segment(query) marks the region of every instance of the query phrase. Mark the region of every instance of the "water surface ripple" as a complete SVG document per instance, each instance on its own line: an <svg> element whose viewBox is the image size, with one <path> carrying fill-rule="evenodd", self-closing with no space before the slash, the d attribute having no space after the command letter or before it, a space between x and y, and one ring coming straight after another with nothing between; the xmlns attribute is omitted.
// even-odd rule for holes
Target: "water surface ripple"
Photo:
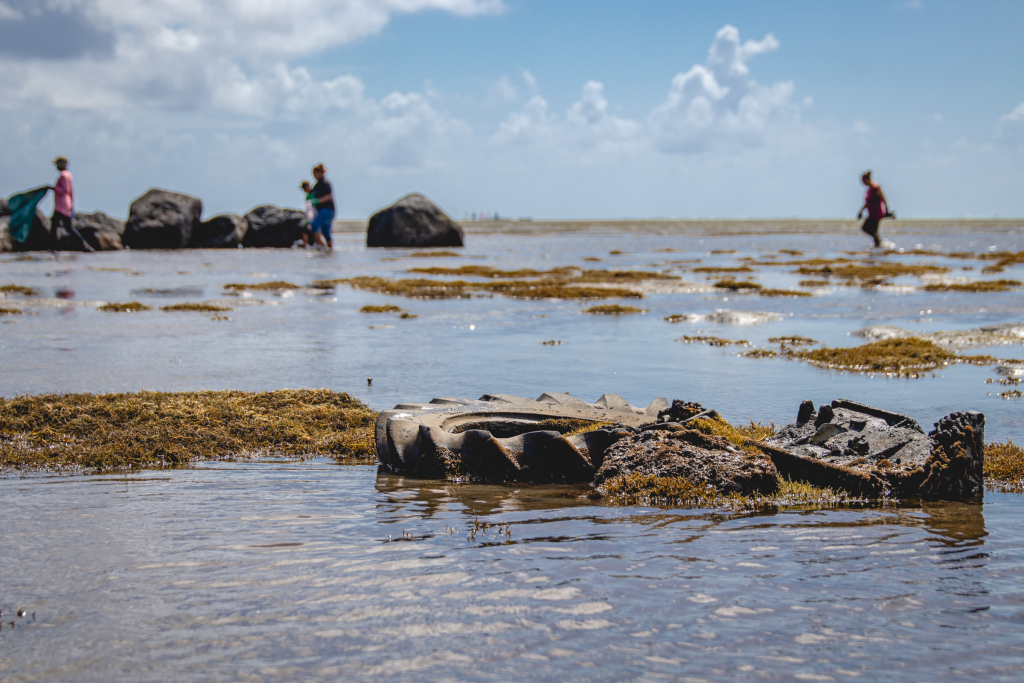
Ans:
<svg viewBox="0 0 1024 683"><path fill-rule="evenodd" d="M211 464L188 470L149 471L125 477L10 477L0 480L0 498L6 502L0 569L0 681L252 681L417 680L488 681L755 680L1019 680L1024 673L1023 507L1018 497L987 493L984 504L932 504L921 507L742 515L597 505L579 488L451 485L378 475L373 467L281 462Z"/></svg>

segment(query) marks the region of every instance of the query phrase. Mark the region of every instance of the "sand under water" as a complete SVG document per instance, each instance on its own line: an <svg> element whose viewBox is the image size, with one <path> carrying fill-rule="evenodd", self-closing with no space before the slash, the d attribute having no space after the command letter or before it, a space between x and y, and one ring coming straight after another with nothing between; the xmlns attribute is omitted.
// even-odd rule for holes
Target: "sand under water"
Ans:
<svg viewBox="0 0 1024 683"><path fill-rule="evenodd" d="M330 460L259 459L113 476L52 476L7 472L0 481L6 521L0 529L0 681L61 680L510 680L527 676L540 680L951 680L1017 680L1024 669L1021 496L991 491L978 503L796 506L772 513L610 506L578 487L490 486L409 480ZM733 421L792 422L800 401L846 398L909 414L926 426L953 410L979 409L988 416L986 441L1024 440L1022 404L1013 394L1024 364L1021 338L1010 323L1024 323L1021 289L962 285L1023 279L1024 221L896 221L882 225L897 250L872 253L852 222L653 222L471 223L461 256L363 248L361 233L340 231L335 253L246 250L0 256L0 285L34 289L5 291L0 308L21 311L0 317L0 394L307 388L344 390L376 409L441 396L564 391L592 400L609 391L644 406L657 396L701 402ZM923 337L948 353L992 357L985 361L898 368L814 365L800 352ZM454 298L413 298L405 280L464 281ZM641 298L535 298L528 291L545 295L575 288L627 288ZM399 294L312 282L384 277ZM616 304L642 310L625 315L588 315L588 308ZM468 264L504 271L495 277L448 273ZM658 277L608 275L622 271L658 273ZM856 354L819 354L813 358L856 358ZM508 272L534 270L524 281Z"/></svg>

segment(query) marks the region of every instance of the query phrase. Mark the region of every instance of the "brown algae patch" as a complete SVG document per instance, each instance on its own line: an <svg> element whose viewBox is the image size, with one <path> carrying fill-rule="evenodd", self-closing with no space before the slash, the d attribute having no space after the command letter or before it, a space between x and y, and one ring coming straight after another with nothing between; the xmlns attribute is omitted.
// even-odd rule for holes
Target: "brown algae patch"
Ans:
<svg viewBox="0 0 1024 683"><path fill-rule="evenodd" d="M151 307L136 301L137 302L117 303L113 302L107 303L98 307L96 310L110 312L138 312L151 310Z"/></svg>
<svg viewBox="0 0 1024 683"><path fill-rule="evenodd" d="M12 284L0 286L0 293L5 294L15 294L23 296L38 296L40 293L36 290L30 287Z"/></svg>
<svg viewBox="0 0 1024 683"><path fill-rule="evenodd" d="M923 289L928 292L973 292L978 293L1010 291L1017 288L1021 287L1023 283L1017 280L999 279L1000 280L980 281L967 283L941 284L932 284L926 285Z"/></svg>
<svg viewBox="0 0 1024 683"><path fill-rule="evenodd" d="M558 268L547 271L540 271L532 269L504 270L482 265L467 265L459 267L430 267L412 268L406 271L412 273L429 275L482 277L496 279L501 278L516 279L537 278L547 276L553 276L570 275L575 273L579 270L569 267Z"/></svg>
<svg viewBox="0 0 1024 683"><path fill-rule="evenodd" d="M358 312L371 314L390 313L399 313L405 311L401 307L389 304L387 305L366 305L360 308Z"/></svg>
<svg viewBox="0 0 1024 683"><path fill-rule="evenodd" d="M244 284L246 283L231 283L224 285L224 290L235 291L275 291L301 289L300 287L291 283L282 281L273 281L269 282Z"/></svg>
<svg viewBox="0 0 1024 683"><path fill-rule="evenodd" d="M949 272L949 268L941 266L922 264L906 264L895 262L867 265L861 264L845 263L841 265L828 264L817 267L810 265L802 265L793 272L804 275L834 277L846 280L870 281L876 283L900 276L921 276L927 274L944 273Z"/></svg>
<svg viewBox="0 0 1024 683"><path fill-rule="evenodd" d="M996 260L997 263L986 266L982 269L982 273L991 274L1002 272L1008 266L1024 263L1024 252L997 252L978 255L980 260Z"/></svg>
<svg viewBox="0 0 1024 683"><path fill-rule="evenodd" d="M984 473L986 483L990 488L1017 493L1024 493L1024 450L1008 439L1005 443L990 443L985 446Z"/></svg>
<svg viewBox="0 0 1024 683"><path fill-rule="evenodd" d="M761 285L757 283L745 281L738 281L731 279L721 280L714 283L714 288L725 289L731 291L740 291L747 290L751 291L763 289Z"/></svg>
<svg viewBox="0 0 1024 683"><path fill-rule="evenodd" d="M323 390L286 390L254 393L234 391L166 393L150 392L99 395L87 394L47 395L0 399L0 466L7 468L93 468L99 471L182 465L197 461L263 455L352 457L370 461L375 457L373 425L377 413L346 393Z"/></svg>
<svg viewBox="0 0 1024 683"><path fill-rule="evenodd" d="M748 340L734 340L708 335L685 335L674 340L688 344L698 343L716 347L722 347L732 345L749 345Z"/></svg>
<svg viewBox="0 0 1024 683"><path fill-rule="evenodd" d="M161 307L161 310L169 312L185 311L202 312L211 312L215 313L231 311L233 309L214 304L204 303L180 303Z"/></svg>
<svg viewBox="0 0 1024 683"><path fill-rule="evenodd" d="M758 295L765 297L812 297L810 293L797 290L773 289L762 288L758 290Z"/></svg>
<svg viewBox="0 0 1024 683"><path fill-rule="evenodd" d="M807 345L817 345L819 342L808 337L800 335L789 335L785 336L770 337L767 342L783 345L792 345L796 346Z"/></svg>
<svg viewBox="0 0 1024 683"><path fill-rule="evenodd" d="M729 273L745 273L754 272L753 269L747 266L729 267L714 267L707 266L694 268L691 270L696 273L720 274Z"/></svg>
<svg viewBox="0 0 1024 683"><path fill-rule="evenodd" d="M421 299L447 299L470 298L475 295L489 295L498 294L509 298L530 300L549 299L578 300L620 298L643 299L643 293L632 290L614 287L585 287L554 280L471 282L459 280L445 281L426 279L395 279L367 276L316 281L311 286L319 288L327 288L341 284L362 290Z"/></svg>
<svg viewBox="0 0 1024 683"><path fill-rule="evenodd" d="M542 345L549 346L560 346L566 343L560 340L551 339L539 343Z"/></svg>
<svg viewBox="0 0 1024 683"><path fill-rule="evenodd" d="M799 286L813 288L830 286L831 282L828 280L803 280L798 283Z"/></svg>
<svg viewBox="0 0 1024 683"><path fill-rule="evenodd" d="M931 341L917 337L905 337L884 339L854 347L826 348L787 352L789 357L805 361L818 366L832 369L870 373L883 373L906 377L920 377L919 373L933 370L950 364L965 363L984 365L995 363L995 358L983 355L961 355L951 352Z"/></svg>
<svg viewBox="0 0 1024 683"><path fill-rule="evenodd" d="M599 315L625 315L641 313L646 313L646 310L631 306L626 306L618 304L604 304L589 307L583 311L585 313Z"/></svg>
<svg viewBox="0 0 1024 683"><path fill-rule="evenodd" d="M443 257L447 258L454 257L460 257L463 255L449 250L440 250L436 251L419 251L409 254L409 257L416 258L429 258L434 257L439 258Z"/></svg>
<svg viewBox="0 0 1024 683"><path fill-rule="evenodd" d="M413 319L418 318L418 315L408 312L403 312L397 317L400 319Z"/></svg>
<svg viewBox="0 0 1024 683"><path fill-rule="evenodd" d="M0 307L0 316L13 315L20 315L24 312L19 309Z"/></svg>

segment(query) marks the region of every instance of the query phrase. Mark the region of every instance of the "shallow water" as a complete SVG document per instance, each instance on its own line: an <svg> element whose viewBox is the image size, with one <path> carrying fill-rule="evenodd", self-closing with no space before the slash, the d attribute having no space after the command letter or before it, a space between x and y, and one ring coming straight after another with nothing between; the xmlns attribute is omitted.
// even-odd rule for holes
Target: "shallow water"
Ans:
<svg viewBox="0 0 1024 683"><path fill-rule="evenodd" d="M732 517L708 512L595 506L579 488L455 486L376 475L374 469L318 462L218 464L125 477L0 479L0 495L6 507L0 580L4 626L0 636L0 681L230 681L437 680L464 681L691 680L1019 680L1024 673L1024 599L1022 533L1024 507L1017 496L988 494L982 504L935 504L915 508L788 512ZM470 539L475 523L508 524L479 531Z"/></svg>
<svg viewBox="0 0 1024 683"><path fill-rule="evenodd" d="M640 406L659 396L699 401L735 421L791 422L802 399L819 404L842 396L914 415L925 427L953 410L976 409L988 415L988 438L1024 440L1020 402L997 398L1002 387L984 382L998 377L991 367L953 366L920 380L892 379L833 372L782 359L740 359L741 347L717 348L675 341L685 335L706 334L745 340L762 347L771 336L801 334L833 346L860 343L848 333L869 324L885 323L922 331L968 329L981 324L1024 321L1021 292L987 294L907 292L834 287L809 298L768 298L750 294L650 293L639 304L647 314L617 317L581 314L589 304L569 301L518 301L501 297L426 301L339 288L328 296L300 291L279 296L258 292L247 298L224 296L223 284L284 280L301 286L317 279L370 275L417 277L405 271L414 267L483 264L506 269L579 265L595 268L655 268L707 285L706 275L688 272L694 266L736 266L745 255L760 258L787 249L802 251L802 258L848 256L844 252L864 249L866 241L849 225L841 232L806 221L784 234L765 231L775 225L737 222L706 227L712 234L693 234L694 226L654 223L572 230L533 224L469 235L463 258L408 258L414 250L366 250L361 233L340 233L334 254L284 250L137 251L29 260L13 255L0 256L0 282L36 287L47 298L47 305L27 306L30 315L0 317L0 395L53 392L325 387L348 392L381 410L401 401L501 393L535 397L544 392L567 392L591 402L604 393L618 393ZM1024 250L1024 224L983 222L953 225L898 223L886 234L901 247L931 249L942 252ZM750 326L704 322L671 324L661 319L675 313L712 313L718 309L778 312L784 319ZM896 253L879 258L910 263L934 263L955 268L953 275L978 277L983 261L906 256ZM158 306L210 299L235 308L221 321L200 313L162 312ZM784 267L760 267L754 275L767 287L794 288L803 277ZM420 316L409 320L357 312L364 304L394 303ZM134 300L154 306L140 314L97 312L94 302ZM1012 358L1024 358L1024 349L1017 345L977 351ZM994 277L1024 279L1024 267L1016 266ZM32 303L18 297L7 297L4 307ZM53 298L58 290L72 290L71 299ZM700 258L701 264L671 262ZM921 284L910 277L899 283Z"/></svg>
<svg viewBox="0 0 1024 683"><path fill-rule="evenodd" d="M587 488L457 485L378 475L372 467L266 460L110 477L0 477L4 517L0 529L0 681L544 680L1019 680L1024 672L1024 502L1016 495L987 493L983 503L729 515L713 511L610 507L588 497ZM0 318L0 395L51 392L325 387L349 392L376 408L439 396L568 391L589 401L613 391L642 406L658 396L699 401L733 420L793 421L800 399L848 398L911 414L926 426L952 410L977 409L988 415L987 440L1024 439L1020 400L1000 400L993 367L954 366L915 381L838 373L787 360L737 358L736 351L674 341L685 334L711 334L765 345L770 336L802 334L834 346L858 343L848 332L879 322L929 332L1024 320L1020 294L950 294L837 287L805 300L700 293L650 293L638 304L650 312L616 319L581 314L587 303L493 299L421 301L353 291L231 297L222 294L225 283L402 274L411 267L481 263L501 268L560 266L673 268L688 281L707 282L675 259L727 266L784 249L831 257L865 246L852 230L729 224L704 231L644 223L587 230L513 226L470 235L466 258L409 258L410 250L366 251L358 234L341 234L333 255L264 250L114 253L61 258L0 256L0 282L36 287L43 298L2 300L27 314ZM888 234L902 247L949 251L1024 250L1019 225L977 224L903 226ZM783 319L754 326L664 322L669 313L712 313L718 309L779 312ZM159 311L162 304L216 299L233 308L225 317ZM792 288L803 276L764 266L753 275L766 286ZM979 261L894 255L882 259L974 267L953 275L978 277ZM357 312L365 304L396 303L420 316L412 320ZM155 310L129 314L99 312L96 301L149 303ZM1024 350L1014 345L979 351L1019 359ZM1019 266L993 277L1024 279Z"/></svg>

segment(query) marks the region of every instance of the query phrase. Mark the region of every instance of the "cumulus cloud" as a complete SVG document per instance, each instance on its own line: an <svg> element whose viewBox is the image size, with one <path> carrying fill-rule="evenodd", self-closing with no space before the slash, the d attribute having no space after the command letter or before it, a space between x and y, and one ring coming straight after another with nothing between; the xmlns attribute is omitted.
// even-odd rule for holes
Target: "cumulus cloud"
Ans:
<svg viewBox="0 0 1024 683"><path fill-rule="evenodd" d="M758 41L741 42L737 28L727 25L718 32L709 50L706 62L677 75L672 81L666 101L657 107L642 122L612 115L602 82L591 80L584 85L582 95L561 117L548 112L548 101L538 94L503 122L492 140L499 145L547 144L556 139L563 147L601 151L650 149L669 154L685 154L705 151L721 145L744 148L760 146L775 125L799 122L799 106L792 103L793 83L785 82L763 87L750 77L748 63L753 57L779 48L779 42L770 34ZM531 87L536 87L536 81L528 71L523 75Z"/></svg>
<svg viewBox="0 0 1024 683"><path fill-rule="evenodd" d="M217 92L223 87L245 96L233 109L248 103L259 109L266 105L251 98L271 89L281 64L298 57L314 54L381 31L393 16L433 10L465 16L502 12L502 0L1 0L0 21L0 85L17 99L34 99L54 107L97 108L142 103L166 108L193 109L231 104ZM62 97L62 93L88 91L88 95Z"/></svg>

